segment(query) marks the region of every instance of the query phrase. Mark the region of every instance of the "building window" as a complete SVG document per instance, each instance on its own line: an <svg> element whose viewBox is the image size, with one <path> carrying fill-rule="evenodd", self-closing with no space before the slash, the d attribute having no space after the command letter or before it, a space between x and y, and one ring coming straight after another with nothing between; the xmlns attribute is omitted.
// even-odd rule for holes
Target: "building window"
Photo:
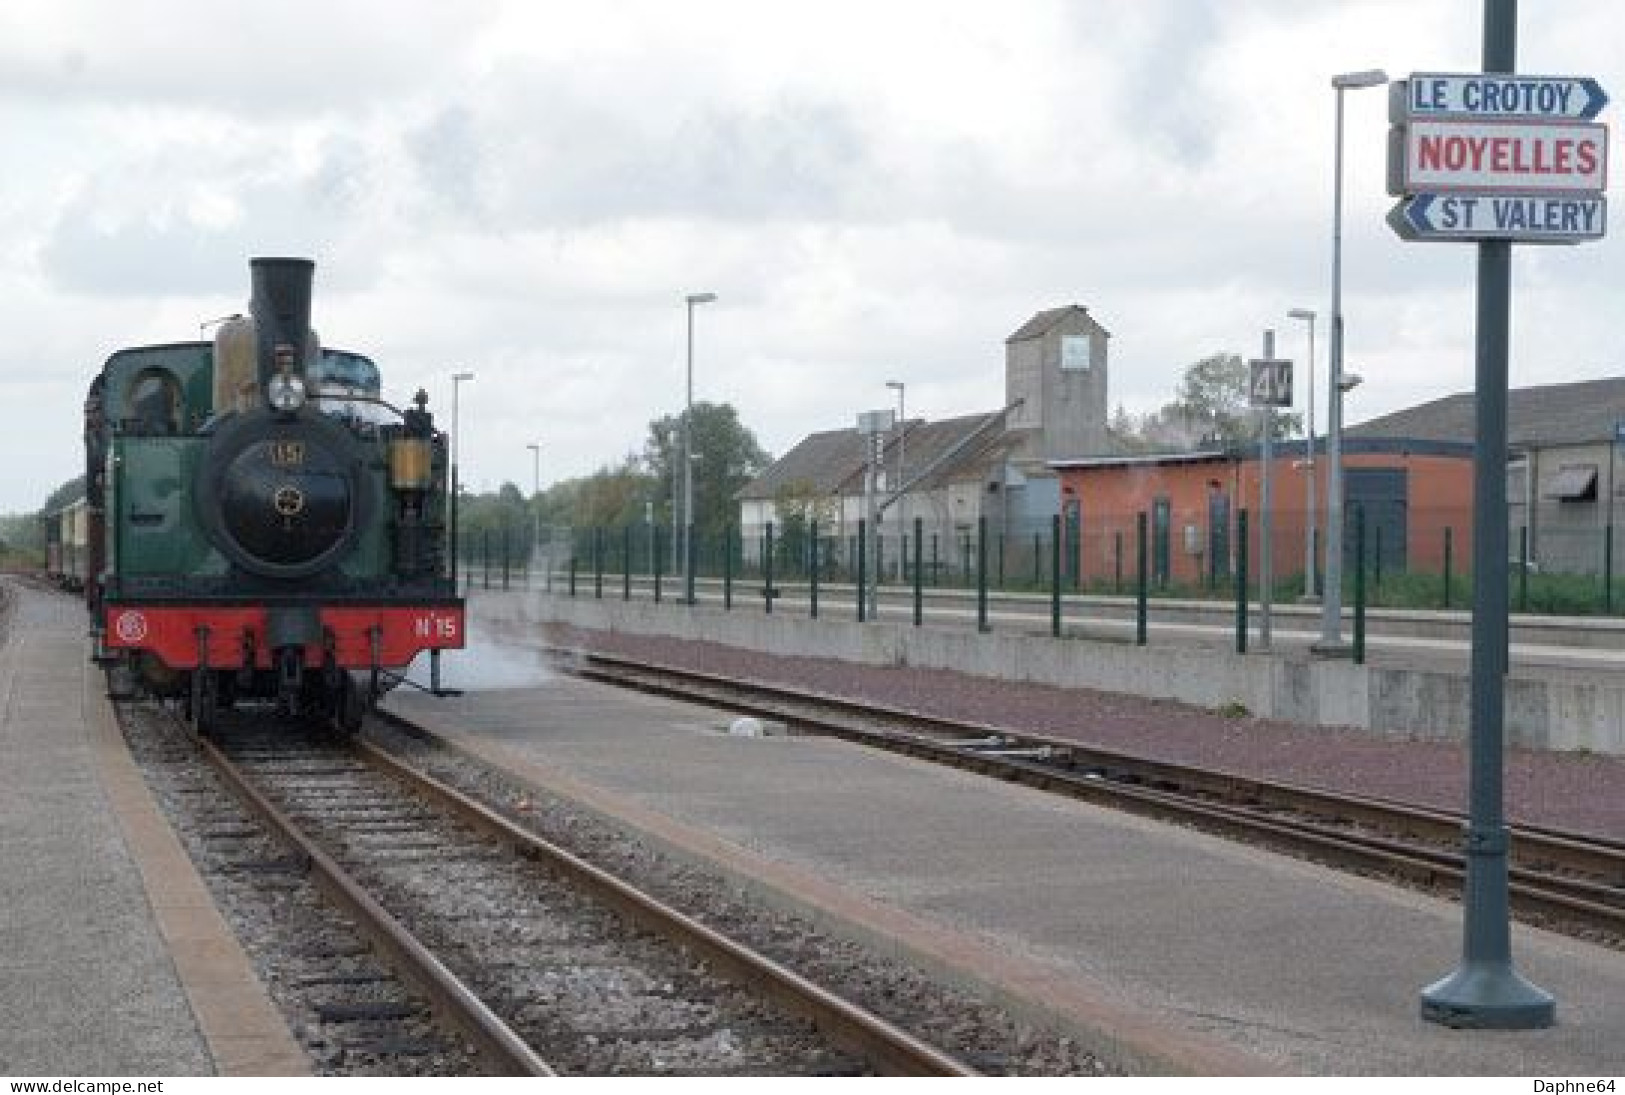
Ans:
<svg viewBox="0 0 1625 1095"><path fill-rule="evenodd" d="M1562 465L1558 472L1549 482L1545 496L1565 502L1596 501L1598 469L1594 464Z"/></svg>

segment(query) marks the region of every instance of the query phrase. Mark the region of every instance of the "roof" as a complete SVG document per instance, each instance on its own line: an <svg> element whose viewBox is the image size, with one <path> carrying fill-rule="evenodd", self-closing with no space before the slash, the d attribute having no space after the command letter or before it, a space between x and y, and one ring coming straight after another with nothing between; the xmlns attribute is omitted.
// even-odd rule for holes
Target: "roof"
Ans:
<svg viewBox="0 0 1625 1095"><path fill-rule="evenodd" d="M1024 341L1041 337L1064 318L1073 313L1081 314L1093 325L1109 336L1103 327L1089 315L1086 307L1078 304L1073 304L1065 306L1043 310L1037 313L1006 339L1007 343Z"/></svg>
<svg viewBox="0 0 1625 1095"><path fill-rule="evenodd" d="M1060 470L1083 469L1088 468L1145 466L1166 464L1228 461L1235 458L1235 454L1224 450L1194 451L1107 455L1059 459L1048 461L1048 466Z"/></svg>
<svg viewBox="0 0 1625 1095"><path fill-rule="evenodd" d="M1625 376L1596 380L1512 389L1508 395L1508 444L1514 447L1612 440L1616 424L1625 420ZM1346 428L1345 438L1403 437L1412 439L1472 443L1475 438L1476 395L1470 392L1445 397Z"/></svg>
<svg viewBox="0 0 1625 1095"><path fill-rule="evenodd" d="M1047 461L1047 466L1058 471L1080 471L1260 459L1262 451L1262 442L1251 442L1220 449L1173 451L1062 458ZM1470 459L1475 447L1468 442L1400 437L1344 437L1342 451L1345 456L1363 455L1434 456ZM1301 459L1307 451L1307 440L1299 438L1273 441L1273 457L1277 459ZM1314 444L1317 457L1327 453L1327 439L1319 436Z"/></svg>
<svg viewBox="0 0 1625 1095"><path fill-rule="evenodd" d="M861 435L853 428L812 433L735 494L738 500L772 500L783 487L800 482L808 483L821 494L832 495L851 493L860 487L865 463L865 449ZM920 419L908 420L902 439L907 472L910 478L937 462L972 435L998 410L930 422ZM954 470L965 468L966 460L961 457L918 484L912 489L926 489L932 484L953 477ZM887 433L884 457L887 467L896 468L898 434L894 431ZM986 446L971 446L962 457L982 452Z"/></svg>

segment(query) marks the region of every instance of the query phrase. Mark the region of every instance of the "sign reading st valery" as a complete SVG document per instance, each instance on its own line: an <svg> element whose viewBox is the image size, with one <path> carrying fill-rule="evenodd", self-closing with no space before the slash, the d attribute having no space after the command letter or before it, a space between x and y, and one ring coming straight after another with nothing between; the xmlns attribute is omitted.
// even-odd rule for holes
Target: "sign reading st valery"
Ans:
<svg viewBox="0 0 1625 1095"><path fill-rule="evenodd" d="M1571 243L1602 238L1606 227L1607 127L1594 120L1609 100L1597 81L1589 77L1418 73L1390 88L1389 191L1404 198L1389 214L1389 223L1405 239L1471 241L1500 238L1522 242Z"/></svg>

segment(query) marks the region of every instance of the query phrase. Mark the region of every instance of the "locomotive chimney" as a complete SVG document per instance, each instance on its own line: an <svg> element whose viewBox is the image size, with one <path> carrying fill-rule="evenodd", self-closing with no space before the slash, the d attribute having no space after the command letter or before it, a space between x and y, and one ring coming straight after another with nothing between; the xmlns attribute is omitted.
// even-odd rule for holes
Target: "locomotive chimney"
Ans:
<svg viewBox="0 0 1625 1095"><path fill-rule="evenodd" d="M272 378L285 370L304 384L308 359L312 352L310 316L314 261L297 258L255 258L251 260L252 284L250 308L257 334L258 378L261 392L267 392Z"/></svg>

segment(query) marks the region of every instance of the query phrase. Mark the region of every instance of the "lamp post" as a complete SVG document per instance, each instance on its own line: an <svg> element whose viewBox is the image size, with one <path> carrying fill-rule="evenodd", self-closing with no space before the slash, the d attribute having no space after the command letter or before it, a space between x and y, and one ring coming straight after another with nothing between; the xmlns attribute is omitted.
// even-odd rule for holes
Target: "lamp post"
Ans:
<svg viewBox="0 0 1625 1095"><path fill-rule="evenodd" d="M450 488L447 501L447 524L451 541L447 555L454 584L456 577L458 543L457 514L457 496L459 484L459 399L460 383L474 379L473 371L461 371L452 374L453 394L450 464Z"/></svg>
<svg viewBox="0 0 1625 1095"><path fill-rule="evenodd" d="M533 509L533 540L531 558L533 567L540 558L540 541L541 525L539 476L540 442L526 444L533 456L533 492L531 504Z"/></svg>
<svg viewBox="0 0 1625 1095"><path fill-rule="evenodd" d="M1316 313L1310 309L1294 308L1289 311L1288 318L1306 321L1308 325L1309 347L1307 375L1306 450L1306 499L1305 566L1303 602L1312 602L1316 596L1314 579L1316 570L1317 492L1315 449L1315 416L1314 389L1315 363L1315 329Z"/></svg>
<svg viewBox="0 0 1625 1095"><path fill-rule="evenodd" d="M893 489L898 505L898 554L900 575L906 567L906 561L902 546L907 527L906 504L906 495L902 492L905 481L905 446L906 440L905 381L886 381L886 387L896 390L898 397L898 414L896 422L898 433L896 482Z"/></svg>
<svg viewBox="0 0 1625 1095"><path fill-rule="evenodd" d="M1350 386L1343 373L1344 330L1341 309L1342 193L1344 111L1343 91L1387 85L1388 77L1379 69L1335 75L1330 82L1336 93L1331 321L1330 384L1328 395L1328 455L1326 563L1325 593L1322 602L1322 635L1312 648L1316 653L1345 657L1351 650L1341 637L1343 545L1343 488L1341 458L1342 408L1343 395Z"/></svg>
<svg viewBox="0 0 1625 1095"><path fill-rule="evenodd" d="M686 295L687 315L687 366L686 396L682 445L682 467L684 481L682 543L682 566L685 582L685 601L691 605L694 601L693 549L690 540L694 523L693 505L692 433L693 385L693 334L695 306L716 301L716 294L709 292Z"/></svg>

